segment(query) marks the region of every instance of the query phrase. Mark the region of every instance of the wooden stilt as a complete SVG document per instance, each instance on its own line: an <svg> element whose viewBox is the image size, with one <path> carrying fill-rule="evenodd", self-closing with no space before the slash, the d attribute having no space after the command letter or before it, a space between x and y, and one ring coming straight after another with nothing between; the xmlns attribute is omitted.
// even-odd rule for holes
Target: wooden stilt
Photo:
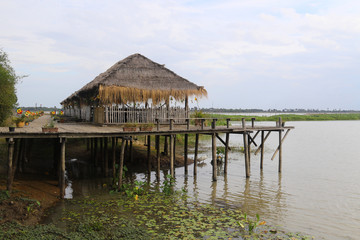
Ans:
<svg viewBox="0 0 360 240"><path fill-rule="evenodd" d="M172 135L170 135L170 174L173 178L174 176L174 136Z"/></svg>
<svg viewBox="0 0 360 240"><path fill-rule="evenodd" d="M249 176L250 178L250 170L248 154L248 143L247 139L248 140L247 134L248 133L244 132L243 137L244 148L245 162L245 171L247 179Z"/></svg>
<svg viewBox="0 0 360 240"><path fill-rule="evenodd" d="M278 147L279 148L277 148L272 157L271 160L274 160L276 155L279 151L280 147L280 143ZM290 131L290 129L288 129L281 141L282 144Z"/></svg>
<svg viewBox="0 0 360 240"><path fill-rule="evenodd" d="M130 149L130 151L129 149L130 153L130 162L133 162L133 139L131 136L130 143L130 147L129 145Z"/></svg>
<svg viewBox="0 0 360 240"><path fill-rule="evenodd" d="M229 144L229 140L230 134L228 133L226 133L225 146L225 156L224 171L225 175L227 172L228 160Z"/></svg>
<svg viewBox="0 0 360 240"><path fill-rule="evenodd" d="M113 179L115 179L116 173L116 141L115 137L112 137L112 175Z"/></svg>
<svg viewBox="0 0 360 240"><path fill-rule="evenodd" d="M164 136L164 155L167 156L168 156L168 136Z"/></svg>
<svg viewBox="0 0 360 240"><path fill-rule="evenodd" d="M281 173L282 169L282 132L280 129L279 134L279 148L278 146L279 152L279 161L278 172ZM281 127L281 124L280 125Z"/></svg>
<svg viewBox="0 0 360 240"><path fill-rule="evenodd" d="M248 149L247 147L248 153L249 167L251 167L251 139L250 141L251 138L250 133L246 136L248 136Z"/></svg>
<svg viewBox="0 0 360 240"><path fill-rule="evenodd" d="M196 134L195 137L195 145L194 160L194 170L193 168L194 172L193 173L195 177L197 174L197 160L198 150L199 138L199 134Z"/></svg>
<svg viewBox="0 0 360 240"><path fill-rule="evenodd" d="M14 179L15 174L17 169L18 163L21 147L21 139L15 139L14 152L13 157L13 161L12 168L13 166L12 173L12 178Z"/></svg>
<svg viewBox="0 0 360 240"><path fill-rule="evenodd" d="M122 186L123 168L124 159L125 145L125 139L122 139L122 141L120 151L120 156L119 167L118 184L118 191L120 191Z"/></svg>
<svg viewBox="0 0 360 240"><path fill-rule="evenodd" d="M64 138L60 138L61 145L60 158L60 178L59 176L60 184L60 198L63 199L65 195L65 186L66 188L65 181L65 147L66 139Z"/></svg>
<svg viewBox="0 0 360 240"><path fill-rule="evenodd" d="M151 137L149 134L147 137L147 155L148 171L149 176L151 173Z"/></svg>
<svg viewBox="0 0 360 240"><path fill-rule="evenodd" d="M269 136L271 132L270 130L266 135L264 139L263 144L265 144L265 142ZM255 155L257 155L261 149L261 147L260 145L256 151L255 150Z"/></svg>
<svg viewBox="0 0 360 240"><path fill-rule="evenodd" d="M92 137L90 140L90 145L91 159L92 164L94 161L94 140Z"/></svg>
<svg viewBox="0 0 360 240"><path fill-rule="evenodd" d="M14 140L11 138L10 137L8 144L8 171L7 188L7 192L8 190L10 194L12 190L13 178L13 166L14 148Z"/></svg>
<svg viewBox="0 0 360 240"><path fill-rule="evenodd" d="M104 171L104 138L99 138L100 144L100 165L101 167L103 173Z"/></svg>
<svg viewBox="0 0 360 240"><path fill-rule="evenodd" d="M108 169L109 171L108 166L108 137L105 137L104 140L104 167L105 177L108 177Z"/></svg>
<svg viewBox="0 0 360 240"><path fill-rule="evenodd" d="M212 164L213 162L212 166L213 170L212 168L212 177L213 181L217 181L217 164L216 147L216 135L214 132L212 135Z"/></svg>
<svg viewBox="0 0 360 240"><path fill-rule="evenodd" d="M260 169L263 169L263 165L264 153L264 140L265 142L264 135L264 131L261 131L261 147L260 145L261 149L260 164Z"/></svg>
<svg viewBox="0 0 360 240"><path fill-rule="evenodd" d="M185 134L184 139L184 173L187 174L188 174L188 134Z"/></svg>
<svg viewBox="0 0 360 240"><path fill-rule="evenodd" d="M98 138L94 138L94 166L97 167L98 161Z"/></svg>
<svg viewBox="0 0 360 240"><path fill-rule="evenodd" d="M86 138L87 150L88 152L90 149L90 140L92 139Z"/></svg>
<svg viewBox="0 0 360 240"><path fill-rule="evenodd" d="M156 156L157 162L156 175L157 181L160 181L160 166L161 168L160 163L160 136L158 135L155 136L156 146Z"/></svg>

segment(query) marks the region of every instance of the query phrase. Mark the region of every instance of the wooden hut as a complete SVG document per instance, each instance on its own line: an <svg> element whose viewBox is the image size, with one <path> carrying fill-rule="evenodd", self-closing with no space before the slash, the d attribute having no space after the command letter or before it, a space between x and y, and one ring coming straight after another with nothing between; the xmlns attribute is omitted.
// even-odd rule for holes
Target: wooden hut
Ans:
<svg viewBox="0 0 360 240"><path fill-rule="evenodd" d="M204 87L197 85L179 76L164 66L153 61L140 54L133 54L115 64L106 71L97 76L94 80L90 82L63 101L61 103L64 109L65 115L76 117L80 119L97 123L112 124L131 122L138 123L154 122L156 118L163 122L172 117L176 122L180 122L189 117L189 111L188 102L190 97L197 97L208 96Z"/></svg>

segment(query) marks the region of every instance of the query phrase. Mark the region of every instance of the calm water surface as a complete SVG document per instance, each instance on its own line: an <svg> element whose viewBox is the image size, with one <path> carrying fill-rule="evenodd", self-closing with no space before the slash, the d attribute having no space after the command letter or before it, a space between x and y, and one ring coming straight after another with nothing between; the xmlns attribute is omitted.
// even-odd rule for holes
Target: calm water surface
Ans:
<svg viewBox="0 0 360 240"><path fill-rule="evenodd" d="M251 154L251 175L250 179L245 179L244 158L242 153L236 151L230 152L228 173L225 177L221 170L217 182L212 182L210 140L205 139L201 140L201 146L202 152L199 157L203 159L203 163L198 168L198 176L194 178L191 164L189 168L189 175L185 177L183 168L176 168L176 179L178 188L185 187L193 198L201 202L215 204L219 206L241 207L253 217L257 213L270 224L290 232L300 232L314 236L318 239L360 239L360 141L357 135L360 131L360 121L323 121L319 122L288 122L287 125L297 127L290 132L283 146L283 171L281 175L277 173L278 165L278 158L271 162L271 157L278 144L278 133L272 133L268 139L266 145L263 172L259 168L260 155ZM90 194L95 191L100 191L101 182L94 186L75 188L82 181L74 184L74 197ZM234 134L230 136L231 147L235 149L242 145L242 136ZM138 174L137 179L145 181L145 174ZM156 176L152 174L152 181ZM259 134L257 141L261 138ZM218 147L222 143L218 142Z"/></svg>

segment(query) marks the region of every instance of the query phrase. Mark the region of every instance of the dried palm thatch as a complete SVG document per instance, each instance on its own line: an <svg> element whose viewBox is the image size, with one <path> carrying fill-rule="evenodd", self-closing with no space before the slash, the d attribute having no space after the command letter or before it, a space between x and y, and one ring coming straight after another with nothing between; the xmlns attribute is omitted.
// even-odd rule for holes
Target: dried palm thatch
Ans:
<svg viewBox="0 0 360 240"><path fill-rule="evenodd" d="M154 104L164 101L168 101L170 97L179 101L184 99L189 96L196 96L198 97L207 96L207 92L203 87L199 86L179 76L162 65L158 64L139 54L133 54L115 64L105 72L100 74L92 81L87 84L62 102L61 105L70 105L75 103L85 103L97 102L101 104L110 104L115 103L117 104L133 102L145 102L151 99Z"/></svg>

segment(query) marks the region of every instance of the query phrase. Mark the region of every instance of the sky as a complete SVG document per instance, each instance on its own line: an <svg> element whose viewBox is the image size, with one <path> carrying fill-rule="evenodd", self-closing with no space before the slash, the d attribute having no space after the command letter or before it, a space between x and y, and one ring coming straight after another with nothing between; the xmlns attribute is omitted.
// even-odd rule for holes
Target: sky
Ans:
<svg viewBox="0 0 360 240"><path fill-rule="evenodd" d="M19 106L60 106L60 102L117 62L134 53L139 53L171 70L208 91L208 98L199 99L199 107L230 108L286 109L287 108L360 110L360 0L301 0L202 0L196 1L186 0L135 0L131 1L113 0L61 0L0 0L0 48L8 54L11 64L18 75L28 75L16 86Z"/></svg>

